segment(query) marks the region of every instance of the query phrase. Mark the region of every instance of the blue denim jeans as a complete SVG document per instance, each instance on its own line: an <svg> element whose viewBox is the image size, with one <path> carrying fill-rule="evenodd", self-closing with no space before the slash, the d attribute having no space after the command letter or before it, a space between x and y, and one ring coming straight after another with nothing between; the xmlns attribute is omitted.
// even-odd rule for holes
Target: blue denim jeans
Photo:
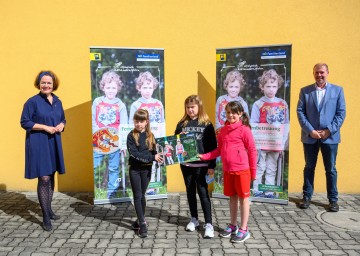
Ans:
<svg viewBox="0 0 360 256"><path fill-rule="evenodd" d="M303 193L303 197L310 200L313 194L314 188L314 183L315 169L317 161L318 155L320 149L322 154L326 177L327 197L330 202L337 202L338 198L337 183L337 179L336 160L338 148L338 144L325 144L319 141L314 144L303 144L304 150L305 161L304 176Z"/></svg>
<svg viewBox="0 0 360 256"><path fill-rule="evenodd" d="M119 175L120 169L119 171L120 159L120 152L119 150L114 152L107 155L108 156L108 160L107 167L109 171L108 176L108 194L115 193L119 186L119 180L118 182ZM102 161L105 156L104 154L100 154L96 152L94 152L93 156L94 172L95 174L95 169L98 168Z"/></svg>
<svg viewBox="0 0 360 256"><path fill-rule="evenodd" d="M178 162L181 163L184 161L183 156L182 154L177 154Z"/></svg>

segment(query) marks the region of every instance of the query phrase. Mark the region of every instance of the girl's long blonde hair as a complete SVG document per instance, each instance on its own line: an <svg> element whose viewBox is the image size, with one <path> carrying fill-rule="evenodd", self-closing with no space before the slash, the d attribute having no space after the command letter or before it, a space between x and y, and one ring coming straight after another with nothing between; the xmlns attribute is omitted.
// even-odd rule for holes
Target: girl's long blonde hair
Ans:
<svg viewBox="0 0 360 256"><path fill-rule="evenodd" d="M156 144L154 135L153 134L151 131L149 118L149 114L147 110L142 109L138 109L134 114L133 120L140 121L147 121L147 124L145 128L146 136L146 144L148 148L150 151L154 149L155 149L155 144ZM134 128L132 132L137 146L139 146L139 138L140 132Z"/></svg>
<svg viewBox="0 0 360 256"><path fill-rule="evenodd" d="M201 125L208 125L210 122L210 120L208 116L204 110L203 103L199 95L190 95L185 99L184 106L185 111L184 115L180 121L180 123L183 122L182 126L185 127L190 120L191 120L187 113L186 108L187 105L190 104L196 104L198 107L198 124Z"/></svg>

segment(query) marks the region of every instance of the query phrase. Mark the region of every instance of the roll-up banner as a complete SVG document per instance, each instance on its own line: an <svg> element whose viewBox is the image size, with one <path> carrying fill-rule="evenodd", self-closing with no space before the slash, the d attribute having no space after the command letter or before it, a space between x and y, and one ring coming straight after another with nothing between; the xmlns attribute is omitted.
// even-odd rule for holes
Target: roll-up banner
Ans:
<svg viewBox="0 0 360 256"><path fill-rule="evenodd" d="M129 177L128 154L126 145L127 134L134 128L133 117L138 108L149 110L151 129L156 138L165 136L165 103L164 92L165 88L164 77L164 49L102 47L90 47L91 92L92 96L92 131L93 153L94 189L94 204L98 204L128 201L132 201L132 192ZM148 199L167 198L166 167L153 163L150 185L146 193Z"/></svg>
<svg viewBox="0 0 360 256"><path fill-rule="evenodd" d="M253 201L288 204L289 147L289 117L291 74L291 45L271 45L267 46L260 46L216 49L216 111L215 126L218 133L226 121L226 114L225 107L228 102L237 101L242 104L245 112L249 115L251 127L257 149L258 156L256 178L251 185L251 200ZM223 182L221 157L217 163L213 196L223 197Z"/></svg>

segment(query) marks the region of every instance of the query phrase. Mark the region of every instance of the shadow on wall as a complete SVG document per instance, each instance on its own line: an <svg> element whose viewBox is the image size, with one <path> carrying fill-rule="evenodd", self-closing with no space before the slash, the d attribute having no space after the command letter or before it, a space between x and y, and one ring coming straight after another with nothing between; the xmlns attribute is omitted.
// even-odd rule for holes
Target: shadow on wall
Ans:
<svg viewBox="0 0 360 256"><path fill-rule="evenodd" d="M91 129L91 103L90 101L64 111L65 113L67 123L63 134L62 135L63 149L65 162L66 172L64 175L58 175L58 191L63 192L93 192L93 174L92 151L92 143L91 138L92 134Z"/></svg>
<svg viewBox="0 0 360 256"><path fill-rule="evenodd" d="M0 184L0 191L6 191L6 187L7 188L5 184Z"/></svg>
<svg viewBox="0 0 360 256"><path fill-rule="evenodd" d="M198 76L198 94L201 98L203 102L205 110L209 117L212 122L214 123L215 119L215 108L216 92L215 90L202 74L200 71L197 72Z"/></svg>

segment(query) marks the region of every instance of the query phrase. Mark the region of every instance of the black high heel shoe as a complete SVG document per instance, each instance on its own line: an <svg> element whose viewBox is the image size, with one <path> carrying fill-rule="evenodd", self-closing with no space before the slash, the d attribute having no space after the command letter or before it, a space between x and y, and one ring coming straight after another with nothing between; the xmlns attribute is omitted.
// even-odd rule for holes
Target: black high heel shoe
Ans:
<svg viewBox="0 0 360 256"><path fill-rule="evenodd" d="M50 219L53 220L59 220L60 218L61 217L55 214L51 214L53 215L50 215Z"/></svg>
<svg viewBox="0 0 360 256"><path fill-rule="evenodd" d="M44 231L50 232L53 228L51 224L49 225L45 225L43 222L42 225L41 225Z"/></svg>
<svg viewBox="0 0 360 256"><path fill-rule="evenodd" d="M52 210L49 210L49 216L51 220L56 220L60 219L60 216L56 215Z"/></svg>

